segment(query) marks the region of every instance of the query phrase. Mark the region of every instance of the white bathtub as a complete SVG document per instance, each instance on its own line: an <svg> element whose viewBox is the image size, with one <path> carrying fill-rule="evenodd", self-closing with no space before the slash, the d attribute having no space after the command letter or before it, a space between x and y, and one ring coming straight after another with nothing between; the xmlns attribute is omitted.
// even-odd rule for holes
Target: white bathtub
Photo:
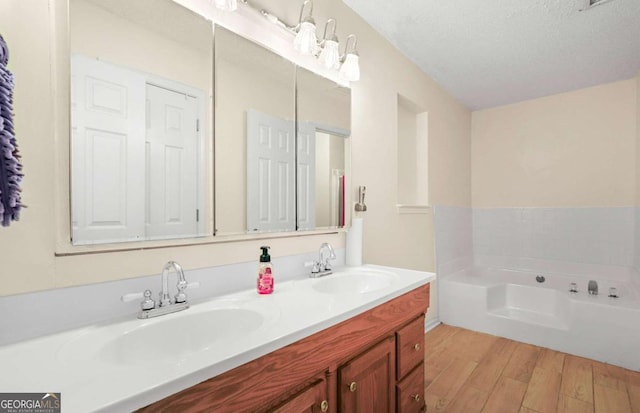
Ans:
<svg viewBox="0 0 640 413"><path fill-rule="evenodd" d="M607 274L602 277L569 276L561 274L472 268L461 271L439 280L439 317L443 323L484 332L581 356L640 371L640 294L631 274ZM599 293L596 297L587 293L587 284L590 278L598 281ZM608 298L609 287L616 287L619 298ZM578 285L578 293L569 293L569 286L573 281ZM547 280L543 283L537 283L536 275L543 275Z"/></svg>

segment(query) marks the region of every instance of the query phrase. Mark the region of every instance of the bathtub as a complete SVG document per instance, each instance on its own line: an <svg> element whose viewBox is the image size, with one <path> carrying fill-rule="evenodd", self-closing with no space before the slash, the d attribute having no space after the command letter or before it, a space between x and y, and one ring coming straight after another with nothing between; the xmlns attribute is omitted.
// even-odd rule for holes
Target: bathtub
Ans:
<svg viewBox="0 0 640 413"><path fill-rule="evenodd" d="M640 370L640 289L635 280L634 273L617 271L606 272L602 277L573 276L560 273L548 273L480 268L469 268L439 279L439 317L443 323L483 332L564 352L601 361L634 370ZM587 284L591 278L598 282L599 293L596 297L587 293ZM616 287L619 298L608 298L609 287ZM578 292L573 294L569 291L571 282L577 284ZM535 280L538 275L545 276L545 281L541 283Z"/></svg>

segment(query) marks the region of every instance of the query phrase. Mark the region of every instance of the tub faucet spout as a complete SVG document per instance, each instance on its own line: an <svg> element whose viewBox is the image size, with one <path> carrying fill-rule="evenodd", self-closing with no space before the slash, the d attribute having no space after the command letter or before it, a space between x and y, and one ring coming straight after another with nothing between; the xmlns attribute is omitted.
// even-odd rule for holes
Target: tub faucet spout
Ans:
<svg viewBox="0 0 640 413"><path fill-rule="evenodd" d="M598 285L596 281L594 280L590 280L588 284L588 293L591 295L598 295Z"/></svg>

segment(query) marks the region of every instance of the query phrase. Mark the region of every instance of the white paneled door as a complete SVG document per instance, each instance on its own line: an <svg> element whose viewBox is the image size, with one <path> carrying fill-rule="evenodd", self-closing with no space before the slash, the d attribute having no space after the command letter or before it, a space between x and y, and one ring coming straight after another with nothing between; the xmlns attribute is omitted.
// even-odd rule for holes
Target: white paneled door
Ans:
<svg viewBox="0 0 640 413"><path fill-rule="evenodd" d="M302 230L315 229L316 224L316 128L312 123L306 122L300 122L298 126L297 161L298 176L297 191L297 223L298 229Z"/></svg>
<svg viewBox="0 0 640 413"><path fill-rule="evenodd" d="M198 235L198 222L199 218L197 190L198 180L197 176L198 166L198 103L196 98L161 87L148 84L146 88L147 103L146 162L146 234L148 239L174 238L180 236L190 237Z"/></svg>
<svg viewBox="0 0 640 413"><path fill-rule="evenodd" d="M73 56L71 61L72 67L72 126L72 203L73 217L72 224L74 244L144 239L144 223L140 218L144 213L144 198L140 196L140 191L144 186L144 135L145 81L143 76L138 73L82 56Z"/></svg>
<svg viewBox="0 0 640 413"><path fill-rule="evenodd" d="M72 59L72 89L71 94L72 122L72 235L74 244L86 244L197 236L203 232L203 222L199 219L202 212L202 191L198 173L201 166L199 117L202 95L183 92L190 87L175 82L87 57L74 55Z"/></svg>
<svg viewBox="0 0 640 413"><path fill-rule="evenodd" d="M247 110L247 228L249 232L288 231L295 231L296 227L295 218L295 161L294 138L295 130L293 121L272 116L253 110Z"/></svg>

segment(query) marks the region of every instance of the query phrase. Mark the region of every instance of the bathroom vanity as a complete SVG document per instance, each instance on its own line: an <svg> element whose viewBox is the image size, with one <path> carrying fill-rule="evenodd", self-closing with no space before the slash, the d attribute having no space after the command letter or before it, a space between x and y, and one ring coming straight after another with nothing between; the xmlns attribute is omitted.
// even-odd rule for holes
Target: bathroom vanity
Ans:
<svg viewBox="0 0 640 413"><path fill-rule="evenodd" d="M273 295L259 296L254 288L193 303L186 310L147 319L139 319L133 314L114 320L0 347L0 365L13 374L0 377L0 387L6 392L33 392L42 388L61 393L63 411L67 413L140 411L147 412L196 412L311 411L419 412L423 407L424 315L429 305L429 282L436 277L430 273L370 265L335 269L333 274L311 279L306 273L277 285Z"/></svg>
<svg viewBox="0 0 640 413"><path fill-rule="evenodd" d="M155 403L141 410L145 412L177 411L182 412L257 412L262 411L291 412L390 412L407 413L424 411L424 315L429 305L429 285L426 284L363 313L211 379Z"/></svg>

